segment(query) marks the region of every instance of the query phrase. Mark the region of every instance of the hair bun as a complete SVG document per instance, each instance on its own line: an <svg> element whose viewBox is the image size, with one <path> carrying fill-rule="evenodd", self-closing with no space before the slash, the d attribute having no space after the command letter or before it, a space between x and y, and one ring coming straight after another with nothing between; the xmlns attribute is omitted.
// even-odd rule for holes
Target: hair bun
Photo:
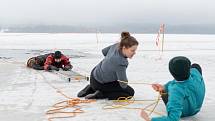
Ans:
<svg viewBox="0 0 215 121"><path fill-rule="evenodd" d="M128 32L122 32L121 34L121 38L124 39L130 36L130 33Z"/></svg>

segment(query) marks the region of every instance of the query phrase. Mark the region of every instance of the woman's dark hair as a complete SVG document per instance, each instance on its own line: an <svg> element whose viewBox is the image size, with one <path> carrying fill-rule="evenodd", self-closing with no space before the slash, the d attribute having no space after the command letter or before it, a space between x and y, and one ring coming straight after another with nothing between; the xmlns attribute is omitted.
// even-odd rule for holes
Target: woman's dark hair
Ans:
<svg viewBox="0 0 215 121"><path fill-rule="evenodd" d="M138 42L134 37L130 36L130 33L128 32L122 32L121 35L121 40L119 44L119 48L121 51L123 47L128 48L132 47L132 46L140 44Z"/></svg>

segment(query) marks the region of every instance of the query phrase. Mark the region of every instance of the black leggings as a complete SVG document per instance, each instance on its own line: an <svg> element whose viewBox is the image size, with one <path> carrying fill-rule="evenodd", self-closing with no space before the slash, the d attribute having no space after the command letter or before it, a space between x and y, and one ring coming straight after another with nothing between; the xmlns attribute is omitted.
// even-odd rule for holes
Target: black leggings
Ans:
<svg viewBox="0 0 215 121"><path fill-rule="evenodd" d="M128 85L124 90L120 85L118 81L116 81L108 83L102 84L100 83L94 78L92 72L91 74L90 81L90 85L94 91L98 90L102 92L103 96L103 98L108 98L110 100L115 100L119 98L120 97L127 97L135 95L133 94L135 93L133 88Z"/></svg>

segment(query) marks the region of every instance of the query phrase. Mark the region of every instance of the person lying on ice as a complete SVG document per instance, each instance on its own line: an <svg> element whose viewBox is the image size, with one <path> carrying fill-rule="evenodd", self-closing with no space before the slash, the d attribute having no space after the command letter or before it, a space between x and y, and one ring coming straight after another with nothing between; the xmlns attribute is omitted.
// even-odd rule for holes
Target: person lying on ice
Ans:
<svg viewBox="0 0 215 121"><path fill-rule="evenodd" d="M134 89L131 87L127 85L127 82L126 69L128 65L128 61L127 58L132 58L135 53L136 50L138 45L138 42L134 37L130 36L129 32L122 32L121 35L121 39L120 43L117 43L107 47L102 50L102 52L105 57L97 66L92 69L90 77L90 84L85 87L84 89L79 92L77 96L80 97L84 97L87 99L101 99L106 98L110 100L114 100L120 97L129 97L134 95Z"/></svg>
<svg viewBox="0 0 215 121"><path fill-rule="evenodd" d="M50 70L48 71L53 70L59 71L59 68L61 68L65 71L67 71L71 70L73 66L70 64L69 58L64 55L59 51L55 51L55 52L54 54L50 54L46 59L45 63L44 64L44 69L46 70Z"/></svg>
<svg viewBox="0 0 215 121"><path fill-rule="evenodd" d="M196 114L200 111L205 95L205 86L204 81L202 75L202 70L199 64L191 64L190 60L187 58L182 56L178 56L170 60L169 65L169 70L174 79L163 86L159 84L153 84L152 86L154 90L164 93L166 93L166 96L165 94L161 96L164 103L165 103L168 116L156 117L150 119L147 113L143 110L141 112L141 117L145 119L147 121L179 121L181 117L185 117L192 116Z"/></svg>
<svg viewBox="0 0 215 121"><path fill-rule="evenodd" d="M53 53L49 53L49 54L40 55L35 57L30 58L27 62L27 67L32 68L38 70L44 70L44 64L46 60L46 59L50 54L54 54Z"/></svg>
<svg viewBox="0 0 215 121"><path fill-rule="evenodd" d="M34 57L30 58L27 62L27 67L32 68L38 70L44 70L44 65L46 61L47 57L51 55L51 57L54 57L54 53L51 53L47 54L41 55ZM66 67L62 69L66 71L71 69L72 67L72 65L70 69L70 66L66 66L68 67L64 66ZM54 67L51 68L55 70L60 70ZM58 53L57 50L56 52ZM50 68L49 70L51 70Z"/></svg>

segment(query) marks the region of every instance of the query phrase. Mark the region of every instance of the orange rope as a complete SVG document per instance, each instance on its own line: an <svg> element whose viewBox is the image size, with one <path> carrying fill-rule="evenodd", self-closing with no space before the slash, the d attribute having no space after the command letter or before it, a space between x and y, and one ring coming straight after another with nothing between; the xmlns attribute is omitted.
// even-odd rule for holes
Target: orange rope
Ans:
<svg viewBox="0 0 215 121"><path fill-rule="evenodd" d="M84 103L88 103L95 102L95 100L82 100L78 98L72 98L63 93L63 92L51 84L47 81L46 80L45 75L44 77L41 73L41 77L42 76L44 81L51 87L56 90L56 92L60 94L70 100L65 100L57 103L52 106L50 110L46 111L46 115L48 116L48 121L52 121L52 119L59 118L68 118L76 116L76 114L83 113L85 112L82 109L81 111L81 106L78 104ZM162 113L154 111L157 106L160 100L160 95L165 94L166 93L160 93L157 99L158 100L136 100L132 97L120 97L115 101L120 102L127 102L127 104L122 104L114 106L115 105L111 105L111 107L104 106L103 109L115 109L119 108L134 109L141 109L146 110L151 112L149 114L150 116L153 112L159 114L159 115L163 115ZM127 106L135 102L138 101L156 101L148 105L143 108L130 108L125 106ZM74 110L72 111L61 111L68 108L74 108ZM140 84L151 85L153 84L147 83L141 82L143 83L131 83L134 84ZM153 110L147 109L152 106L154 105ZM59 73L66 76L70 76L67 74ZM129 82L120 81L119 82L127 83ZM3 60L7 63L8 61ZM14 62L9 62L10 63L16 63ZM80 77L82 76L81 74ZM62 115L59 115L60 114ZM56 115L58 116L55 116Z"/></svg>
<svg viewBox="0 0 215 121"><path fill-rule="evenodd" d="M167 93L159 93L158 98L154 100L135 100L134 97L120 97L116 100L112 100L115 102L120 103L118 104L107 105L102 108L104 109L116 109L120 108L129 109L135 109L142 110L142 109L150 112L149 115L152 115L150 114L155 113L159 115L164 115L164 113L159 112L155 111L155 109L157 106L160 100L161 95L165 94ZM139 108L127 107L127 106L136 102L145 102L147 101L152 101L152 104L151 102L148 106L147 104L144 108ZM148 108L151 107L153 106L155 106L151 109ZM124 103L121 103L122 102Z"/></svg>
<svg viewBox="0 0 215 121"><path fill-rule="evenodd" d="M81 109L82 107L78 104L84 103L88 103L95 102L95 100L82 100L78 98L73 98L68 96L62 91L56 87L51 84L51 83L46 80L45 76L41 74L41 77L42 75L44 81L51 87L56 90L56 92L63 96L64 97L68 99L69 100L63 100L65 101L58 102L52 106L50 110L46 111L46 116L48 117L48 121L52 121L52 119L59 118L68 118L76 116L76 114L84 113L85 112ZM62 111L67 109L68 110L68 108L73 108L73 110L72 111Z"/></svg>
<svg viewBox="0 0 215 121"><path fill-rule="evenodd" d="M93 100L82 100L78 98L75 98L71 99L59 102L53 105L50 110L47 111L46 114L48 117L48 121L52 121L52 119L59 118L68 118L76 116L77 114L84 113L84 111L82 110L80 105L78 104L85 103L90 103L95 101ZM63 111L64 109L68 109L66 108L73 108L73 111Z"/></svg>

